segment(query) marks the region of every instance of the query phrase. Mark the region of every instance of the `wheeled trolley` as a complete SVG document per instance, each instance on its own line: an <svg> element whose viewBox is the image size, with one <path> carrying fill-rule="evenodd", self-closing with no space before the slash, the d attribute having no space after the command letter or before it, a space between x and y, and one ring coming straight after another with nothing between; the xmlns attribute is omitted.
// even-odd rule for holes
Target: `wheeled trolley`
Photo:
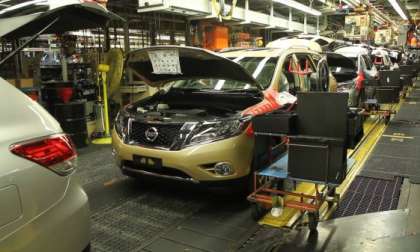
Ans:
<svg viewBox="0 0 420 252"><path fill-rule="evenodd" d="M348 94L312 92L314 93L298 93L297 111L272 114L268 114L256 117L253 121L255 136L255 148L254 160L257 160L257 164L263 164L254 172L254 185L253 192L247 197L254 205L253 217L258 217L267 209L274 207L279 209L284 208L293 208L308 214L309 228L315 231L319 218L319 210L324 203L328 202L330 206L339 201L339 196L334 189L345 179L347 172L347 148L351 145L355 145L361 139L360 134L353 134L360 130L350 129L350 125L360 128L364 125L355 122L362 121L349 115L349 110L347 106ZM314 183L315 194L300 193L282 185L284 181L295 183L304 182ZM286 151L277 155L273 155L275 145L267 145L267 143L277 143L271 138L281 138Z"/></svg>

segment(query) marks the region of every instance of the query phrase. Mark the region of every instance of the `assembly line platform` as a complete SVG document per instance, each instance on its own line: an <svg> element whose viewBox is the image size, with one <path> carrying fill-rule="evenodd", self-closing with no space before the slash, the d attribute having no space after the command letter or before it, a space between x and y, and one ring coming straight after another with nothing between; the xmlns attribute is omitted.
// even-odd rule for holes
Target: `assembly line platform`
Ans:
<svg viewBox="0 0 420 252"><path fill-rule="evenodd" d="M352 168L349 175L349 181L339 206L329 217L321 218L317 233L310 233L304 222L297 220L295 225L270 226L263 222L257 223L251 217L251 210L245 196L210 190L193 185L163 180L137 180L122 176L113 162L110 146L94 146L81 150L77 175L88 195L91 207L92 234L92 251L100 251L239 251L420 251L420 203L420 185L418 185L420 174L420 82L417 82L395 116L386 127L382 122L378 130L371 124L365 132L373 132L374 138L369 138L361 145L369 146L355 154L356 166L360 165L360 169Z"/></svg>
<svg viewBox="0 0 420 252"><path fill-rule="evenodd" d="M420 91L420 81L416 82L395 116L389 123L369 154L368 158L352 181L343 198L331 219L319 223L317 232L311 233L306 226L291 228L275 228L268 226L261 227L242 247L242 251L407 251L420 251Z"/></svg>

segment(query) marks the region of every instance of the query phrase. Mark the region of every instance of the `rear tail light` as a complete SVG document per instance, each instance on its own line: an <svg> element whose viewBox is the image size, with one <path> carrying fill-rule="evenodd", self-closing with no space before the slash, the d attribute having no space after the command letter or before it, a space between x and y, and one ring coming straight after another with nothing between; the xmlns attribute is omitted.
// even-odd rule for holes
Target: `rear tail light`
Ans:
<svg viewBox="0 0 420 252"><path fill-rule="evenodd" d="M68 175L74 171L76 163L77 153L71 139L67 135L59 134L27 141L15 144L10 147L10 151L16 155L22 157L47 168L61 176Z"/></svg>

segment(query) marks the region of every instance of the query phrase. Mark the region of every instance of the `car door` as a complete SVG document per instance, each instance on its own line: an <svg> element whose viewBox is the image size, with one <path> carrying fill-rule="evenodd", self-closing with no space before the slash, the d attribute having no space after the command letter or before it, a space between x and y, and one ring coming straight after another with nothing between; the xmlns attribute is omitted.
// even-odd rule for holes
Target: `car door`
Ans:
<svg viewBox="0 0 420 252"><path fill-rule="evenodd" d="M375 86L377 83L378 76L378 72L375 65L374 65L369 56L365 55L362 55L358 58L360 58L360 67L363 72L364 72L366 80L365 81L365 86Z"/></svg>

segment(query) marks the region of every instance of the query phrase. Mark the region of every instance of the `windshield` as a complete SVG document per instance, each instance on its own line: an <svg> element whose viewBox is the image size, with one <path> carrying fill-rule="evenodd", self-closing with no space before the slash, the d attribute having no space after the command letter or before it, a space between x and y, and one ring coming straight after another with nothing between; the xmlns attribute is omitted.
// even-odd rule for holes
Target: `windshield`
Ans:
<svg viewBox="0 0 420 252"><path fill-rule="evenodd" d="M278 57L238 57L240 58L230 59L241 65L248 73L254 77L261 86L265 89L269 87L271 83L277 63ZM238 90L257 89L256 87L248 83L244 82L230 80L218 79L210 79L205 79L183 80L173 82L172 88L185 89L215 90Z"/></svg>

